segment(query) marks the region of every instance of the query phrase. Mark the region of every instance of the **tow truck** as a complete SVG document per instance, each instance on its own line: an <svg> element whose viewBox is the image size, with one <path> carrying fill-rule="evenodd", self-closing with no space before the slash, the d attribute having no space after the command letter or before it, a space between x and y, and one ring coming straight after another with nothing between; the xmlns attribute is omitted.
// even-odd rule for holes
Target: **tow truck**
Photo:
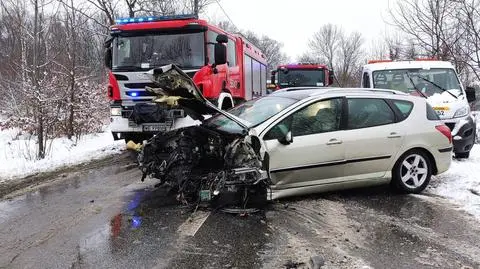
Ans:
<svg viewBox="0 0 480 269"><path fill-rule="evenodd" d="M183 72L190 76L206 98L221 109L225 110L239 103L267 94L266 82L267 76L267 63L265 55L243 36L226 32L195 15L185 15L149 17L120 18L110 28L110 36L105 43L105 65L108 70L108 97L110 101L110 126L114 139L123 139L138 142L160 132L201 123L187 116L183 109L166 104L151 103L154 94L146 89L154 86L147 73L157 67L173 64L181 68Z"/></svg>
<svg viewBox="0 0 480 269"><path fill-rule="evenodd" d="M327 65L316 63L297 63L293 64L287 64L278 66L277 69L271 72L271 84L269 84L269 89L276 90L288 87L326 87L332 84L334 79L334 74L333 70L329 69Z"/></svg>
<svg viewBox="0 0 480 269"><path fill-rule="evenodd" d="M377 88L398 90L427 99L428 103L432 106L437 115L439 120L443 121L451 130L453 139L453 152L456 158L469 158L470 152L475 142L476 130L476 122L471 113L469 103L476 101L475 88L471 87L464 87L460 81L454 65L447 61L442 61L435 59L418 58L413 60L370 60L363 66L362 79L361 77L360 87L367 88Z"/></svg>

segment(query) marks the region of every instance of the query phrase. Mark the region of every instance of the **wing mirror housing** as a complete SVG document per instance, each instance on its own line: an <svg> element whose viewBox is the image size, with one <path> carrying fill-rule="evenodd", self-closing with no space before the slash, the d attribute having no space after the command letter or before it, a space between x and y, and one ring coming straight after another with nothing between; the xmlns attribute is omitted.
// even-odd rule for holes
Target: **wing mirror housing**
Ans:
<svg viewBox="0 0 480 269"><path fill-rule="evenodd" d="M292 143L293 141L293 136L291 131L288 131L286 135L278 139L279 142L284 145L288 145Z"/></svg>
<svg viewBox="0 0 480 269"><path fill-rule="evenodd" d="M104 64L106 68L111 69L112 67L112 48L110 47L108 48L106 48L104 54Z"/></svg>
<svg viewBox="0 0 480 269"><path fill-rule="evenodd" d="M334 71L332 68L331 70L329 70L328 86L332 85L334 81L335 76Z"/></svg>
<svg viewBox="0 0 480 269"><path fill-rule="evenodd" d="M476 91L474 87L468 86L465 91L466 92L466 96L468 103L470 103L476 101Z"/></svg>
<svg viewBox="0 0 480 269"><path fill-rule="evenodd" d="M214 46L214 57L215 66L221 65L226 63L227 61L227 57L226 52L227 54L226 47L226 46L221 43L216 43Z"/></svg>
<svg viewBox="0 0 480 269"><path fill-rule="evenodd" d="M276 84L275 79L276 81L276 75L277 71L276 70L272 70L274 71L271 71L271 75L270 80L271 84Z"/></svg>
<svg viewBox="0 0 480 269"><path fill-rule="evenodd" d="M226 35L222 34L218 34L216 38L216 41L219 43L228 43L228 37Z"/></svg>

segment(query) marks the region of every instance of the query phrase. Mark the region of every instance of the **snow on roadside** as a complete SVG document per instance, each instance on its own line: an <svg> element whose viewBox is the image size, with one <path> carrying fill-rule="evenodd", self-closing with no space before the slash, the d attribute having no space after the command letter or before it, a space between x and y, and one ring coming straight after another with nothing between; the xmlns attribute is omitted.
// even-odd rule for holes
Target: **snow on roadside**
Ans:
<svg viewBox="0 0 480 269"><path fill-rule="evenodd" d="M471 151L469 159L461 160L453 160L451 165L448 171L433 178L430 186L427 191L447 198L458 204L466 211L480 219L480 144L476 144Z"/></svg>
<svg viewBox="0 0 480 269"><path fill-rule="evenodd" d="M52 171L61 167L80 163L102 158L111 155L119 153L126 148L124 140L114 141L110 131L107 129L100 133L84 135L77 142L70 140L65 137L55 139L47 144L47 155L45 159L41 160L35 160L37 145L34 137L23 135L18 135L19 131L15 129L9 129L0 131L0 183L5 181L23 177L40 172Z"/></svg>

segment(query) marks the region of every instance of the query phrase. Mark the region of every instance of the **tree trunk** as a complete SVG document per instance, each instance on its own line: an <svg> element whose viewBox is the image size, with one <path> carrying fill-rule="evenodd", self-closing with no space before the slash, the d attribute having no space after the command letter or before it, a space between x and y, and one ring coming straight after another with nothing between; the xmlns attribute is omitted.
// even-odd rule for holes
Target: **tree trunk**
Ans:
<svg viewBox="0 0 480 269"><path fill-rule="evenodd" d="M70 87L70 92L68 106L69 104L69 114L67 126L67 135L68 139L72 139L74 135L74 129L73 125L74 121L74 112L75 92L76 86L75 88L76 80L76 53L75 49L76 45L76 20L75 11L73 8L71 9L72 15L71 13L70 29L71 41L69 45L69 53L71 54ZM73 0L71 0L71 8L73 5ZM67 24L68 22L68 15L67 17Z"/></svg>
<svg viewBox="0 0 480 269"><path fill-rule="evenodd" d="M33 82L34 92L37 93L40 91L39 82L39 66L38 62L39 52L39 18L39 5L38 0L34 0L34 29L33 34L34 38L33 49L33 56L32 54L33 62ZM45 156L44 139L44 121L41 100L34 98L34 105L36 106L37 120L38 120L37 125L38 154L37 157L42 160Z"/></svg>

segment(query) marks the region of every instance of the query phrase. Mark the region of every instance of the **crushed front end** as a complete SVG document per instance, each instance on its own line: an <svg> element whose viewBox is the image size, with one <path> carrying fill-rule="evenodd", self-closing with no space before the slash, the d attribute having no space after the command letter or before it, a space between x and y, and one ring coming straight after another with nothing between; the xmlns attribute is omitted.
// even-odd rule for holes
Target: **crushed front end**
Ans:
<svg viewBox="0 0 480 269"><path fill-rule="evenodd" d="M138 156L139 165L143 173L143 179L147 176L160 179L161 183L169 188L183 204L202 204L214 207L231 207L246 208L258 205L265 202L268 184L266 174L262 169L262 164L259 154L251 145L247 136L220 133L201 126L191 126L156 135L144 144L142 149Z"/></svg>
<svg viewBox="0 0 480 269"><path fill-rule="evenodd" d="M266 202L269 183L267 173L262 168L262 160L260 152L260 144L258 138L249 134L248 128L241 122L237 121L225 112L219 110L204 98L188 76L174 65L152 71L153 79L158 88L148 89L158 95L152 102L159 103L175 103L182 107L191 118L201 120L202 124L161 132L157 134L137 148L139 166L143 173L142 182L147 176L159 179L162 185L169 188L176 196L177 200L184 204L199 205L232 210L244 210L250 208L257 208ZM203 123L205 114L213 115L219 113L224 115L242 127L241 131L233 132L218 129Z"/></svg>

